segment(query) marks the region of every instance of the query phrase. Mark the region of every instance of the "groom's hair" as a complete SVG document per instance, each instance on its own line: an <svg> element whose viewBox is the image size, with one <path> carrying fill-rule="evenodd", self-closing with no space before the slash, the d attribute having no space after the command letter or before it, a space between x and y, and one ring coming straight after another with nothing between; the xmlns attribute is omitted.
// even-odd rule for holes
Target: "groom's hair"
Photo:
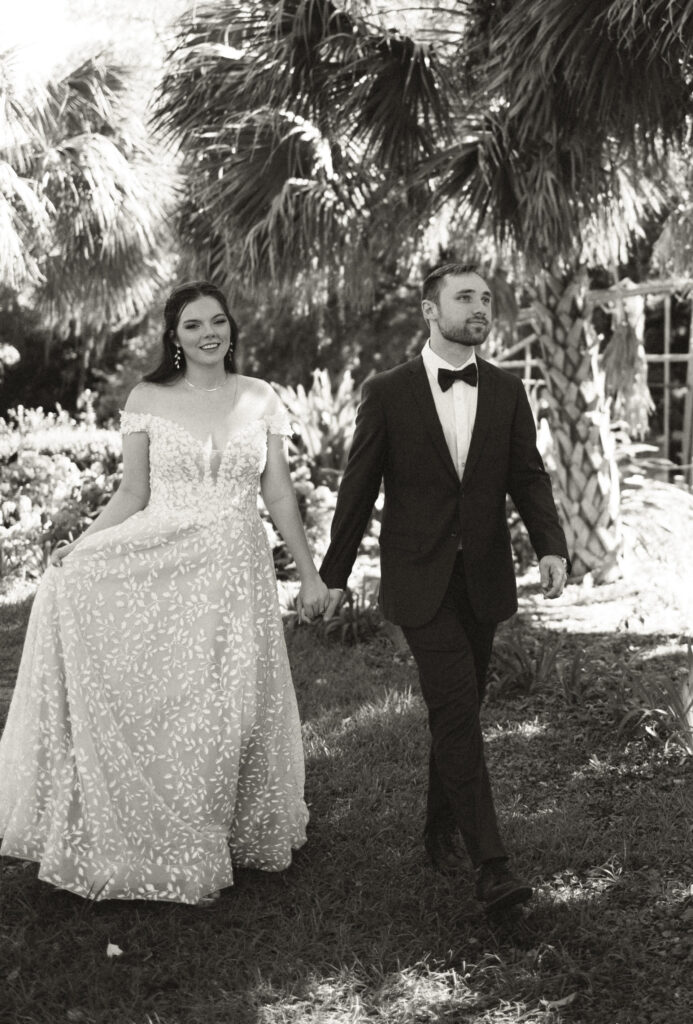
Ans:
<svg viewBox="0 0 693 1024"><path fill-rule="evenodd" d="M425 279L422 286L422 293L421 297L422 301L426 299L433 301L437 306L442 282L445 277L474 273L483 278L479 270L478 264L472 263L446 263L432 271Z"/></svg>

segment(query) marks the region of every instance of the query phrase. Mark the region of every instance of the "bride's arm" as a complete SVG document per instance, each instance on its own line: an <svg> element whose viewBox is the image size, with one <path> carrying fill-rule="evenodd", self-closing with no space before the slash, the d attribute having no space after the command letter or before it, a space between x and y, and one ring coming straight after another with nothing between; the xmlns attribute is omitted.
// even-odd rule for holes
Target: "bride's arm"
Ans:
<svg viewBox="0 0 693 1024"><path fill-rule="evenodd" d="M123 471L121 483L108 502L86 530L75 541L55 549L51 556L51 564L56 565L79 544L83 537L96 533L121 523L137 512L145 508L149 500L149 439L146 432L138 432L123 435Z"/></svg>
<svg viewBox="0 0 693 1024"><path fill-rule="evenodd" d="M86 536L119 524L137 512L145 508L149 500L149 437L144 431L124 435L122 443L123 455L123 471L120 485L99 514L81 536Z"/></svg>
<svg viewBox="0 0 693 1024"><path fill-rule="evenodd" d="M301 580L300 603L309 617L323 613L329 600L329 593L317 571L307 543L284 450L284 442L279 435L269 434L266 466L261 478L261 491L264 502L272 519L293 557Z"/></svg>

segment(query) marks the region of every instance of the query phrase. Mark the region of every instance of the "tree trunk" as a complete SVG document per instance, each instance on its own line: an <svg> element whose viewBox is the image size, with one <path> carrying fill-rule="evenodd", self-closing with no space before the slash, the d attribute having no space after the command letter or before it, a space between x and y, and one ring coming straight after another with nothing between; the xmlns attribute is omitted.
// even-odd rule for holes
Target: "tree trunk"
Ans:
<svg viewBox="0 0 693 1024"><path fill-rule="evenodd" d="M553 442L553 465L549 465L554 481L554 491L573 564L572 575L579 578L589 572L598 583L617 577L622 546L619 479L610 424L610 409L599 359L599 342L585 310L586 277L572 274L563 279L545 270L536 282L532 306L544 362L549 420Z"/></svg>

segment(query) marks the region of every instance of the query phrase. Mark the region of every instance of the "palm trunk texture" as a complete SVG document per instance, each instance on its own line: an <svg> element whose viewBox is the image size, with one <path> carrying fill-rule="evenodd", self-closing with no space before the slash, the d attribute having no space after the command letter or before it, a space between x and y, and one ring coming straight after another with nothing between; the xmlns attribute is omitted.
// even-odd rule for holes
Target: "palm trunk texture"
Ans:
<svg viewBox="0 0 693 1024"><path fill-rule="evenodd" d="M572 557L572 577L579 578L590 572L597 583L617 577L622 544L619 479L611 430L609 404L605 388L605 377L600 365L598 338L586 314L587 283L576 275L563 280L545 270L536 282L532 306L543 359L554 457L551 467L556 501Z"/></svg>

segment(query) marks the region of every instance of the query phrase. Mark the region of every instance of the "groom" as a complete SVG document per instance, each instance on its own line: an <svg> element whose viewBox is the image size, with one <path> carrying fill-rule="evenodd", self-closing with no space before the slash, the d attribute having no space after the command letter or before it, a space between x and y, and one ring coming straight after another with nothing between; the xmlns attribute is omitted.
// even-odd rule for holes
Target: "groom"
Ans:
<svg viewBox="0 0 693 1024"><path fill-rule="evenodd" d="M385 497L380 538L381 578L379 603L386 618L401 626L417 665L432 737L424 844L433 865L448 873L462 864L460 834L476 872L476 894L489 913L529 900L533 889L511 872L498 826L485 760L479 716L496 624L516 612L517 598L510 539L505 513L507 493L513 499L539 559L541 582L547 599L561 595L569 568L567 548L546 472L536 446L535 426L522 381L475 355L491 329L491 291L473 265L446 264L428 275L422 289L422 311L431 335L419 357L373 377L364 386L350 454L337 499L329 547L320 571L332 594L325 618L334 615L383 480Z"/></svg>

